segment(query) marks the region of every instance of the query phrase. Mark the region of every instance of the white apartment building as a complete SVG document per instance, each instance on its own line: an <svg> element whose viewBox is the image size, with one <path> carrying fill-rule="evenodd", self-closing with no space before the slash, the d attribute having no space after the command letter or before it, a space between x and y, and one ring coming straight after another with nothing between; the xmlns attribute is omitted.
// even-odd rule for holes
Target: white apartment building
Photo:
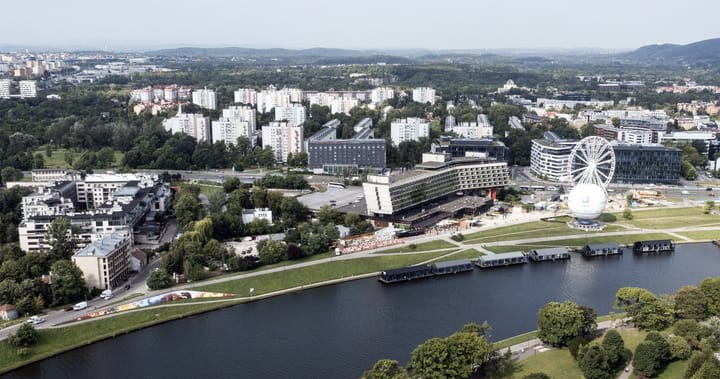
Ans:
<svg viewBox="0 0 720 379"><path fill-rule="evenodd" d="M480 127L480 138L487 137L492 137L494 133L494 126L490 122L488 116L485 114L479 114L477 117L478 126Z"/></svg>
<svg viewBox="0 0 720 379"><path fill-rule="evenodd" d="M705 149L706 153L709 150L710 142L716 139L715 137L715 133L711 132L695 131L685 131L683 132L670 132L672 133L660 132L658 134L659 142L660 144L671 143L677 143L684 142L691 143L694 141L702 141L705 145Z"/></svg>
<svg viewBox="0 0 720 379"><path fill-rule="evenodd" d="M215 91L210 89L204 88L192 92L192 103L205 108L213 110L217 108L217 103Z"/></svg>
<svg viewBox="0 0 720 379"><path fill-rule="evenodd" d="M10 99L10 93L12 81L11 79L0 79L0 99Z"/></svg>
<svg viewBox="0 0 720 379"><path fill-rule="evenodd" d="M546 132L544 139L532 141L531 154L530 158L531 162L530 167L531 171L541 179L553 181L562 181L567 175L568 161L572 150L578 142L577 140L565 140L561 139L551 132Z"/></svg>
<svg viewBox="0 0 720 379"><path fill-rule="evenodd" d="M640 129L618 128L617 131L617 140L633 144L639 144L643 145L648 144L652 144L653 135L653 131L645 129Z"/></svg>
<svg viewBox="0 0 720 379"><path fill-rule="evenodd" d="M318 92L314 93L306 94L306 98L311 106L313 105L326 106L330 107L333 100L341 99L339 95L335 93Z"/></svg>
<svg viewBox="0 0 720 379"><path fill-rule="evenodd" d="M37 97L37 90L36 81L32 80L22 80L18 82L19 88L20 98L33 98Z"/></svg>
<svg viewBox="0 0 720 379"><path fill-rule="evenodd" d="M271 225L273 224L272 215L273 215L272 211L268 208L257 208L251 209L243 210L242 215L243 224L248 224L253 221L257 219L263 219L267 221Z"/></svg>
<svg viewBox="0 0 720 379"><path fill-rule="evenodd" d="M253 146L255 141L252 134L255 132L256 120L256 113L254 109L248 106L231 106L223 110L221 120L212 121L211 125L212 143L223 141L227 144L237 144L237 138L241 136L247 137Z"/></svg>
<svg viewBox="0 0 720 379"><path fill-rule="evenodd" d="M303 151L303 125L293 125L287 122L276 122L278 121L262 126L262 142L263 146L270 146L274 154L276 162L283 163L287 161L287 157L290 153L295 154Z"/></svg>
<svg viewBox="0 0 720 379"><path fill-rule="evenodd" d="M286 121L295 125L300 125L304 123L306 119L306 110L304 106L300 104L293 103L286 106L278 106L274 108L275 117L275 121Z"/></svg>
<svg viewBox="0 0 720 379"><path fill-rule="evenodd" d="M172 133L184 133L195 138L197 142L211 142L211 126L208 118L203 116L202 114L183 114L180 106L177 115L169 119L163 120L162 124L164 128Z"/></svg>
<svg viewBox="0 0 720 379"><path fill-rule="evenodd" d="M457 124L451 127L446 127L446 131L455 132L459 137L468 138L472 138L474 139L482 137L483 129L476 123L462 122L459 124Z"/></svg>
<svg viewBox="0 0 720 379"><path fill-rule="evenodd" d="M133 245L132 233L112 233L98 240L79 250L72 256L72 260L83 273L85 283L87 288L110 289L116 288L126 281L130 274L130 264L131 252Z"/></svg>
<svg viewBox="0 0 720 379"><path fill-rule="evenodd" d="M331 113L334 114L339 113L343 113L350 116L350 110L359 105L359 101L356 99L345 98L335 99L335 100L331 101L330 105Z"/></svg>
<svg viewBox="0 0 720 379"><path fill-rule="evenodd" d="M76 181L77 195L77 205L82 208L91 209L99 208L113 199L113 193L120 188L126 186L129 182L140 188L146 188L151 187L154 183L153 179L148 176L125 173L123 174L92 174L86 175L84 180Z"/></svg>
<svg viewBox="0 0 720 379"><path fill-rule="evenodd" d="M429 123L425 120L418 118L407 118L391 122L391 138L394 145L398 146L405 141L418 141L420 137L429 137Z"/></svg>
<svg viewBox="0 0 720 379"><path fill-rule="evenodd" d="M255 89L247 88L241 88L234 92L234 102L243 104L254 105L257 103L257 92Z"/></svg>
<svg viewBox="0 0 720 379"><path fill-rule="evenodd" d="M394 90L389 87L378 87L371 90L370 99L372 104L380 105L386 100L394 98Z"/></svg>
<svg viewBox="0 0 720 379"><path fill-rule="evenodd" d="M278 106L286 106L292 103L300 103L303 98L302 90L295 88L284 88L280 90L276 90L274 86L269 86L268 90L264 90L257 93L257 109L259 112L266 113Z"/></svg>
<svg viewBox="0 0 720 379"><path fill-rule="evenodd" d="M425 87L418 87L413 89L412 96L413 101L425 104L429 102L429 103L434 104L435 102L435 91L433 88Z"/></svg>

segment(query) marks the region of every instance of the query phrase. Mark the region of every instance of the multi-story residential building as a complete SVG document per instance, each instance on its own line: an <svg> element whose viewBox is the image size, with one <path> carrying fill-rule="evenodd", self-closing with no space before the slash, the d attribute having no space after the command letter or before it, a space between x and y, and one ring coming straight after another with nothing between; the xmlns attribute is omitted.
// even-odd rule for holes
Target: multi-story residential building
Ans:
<svg viewBox="0 0 720 379"><path fill-rule="evenodd" d="M362 119L356 126L356 133L351 139L341 140L335 139L335 128L324 128L314 136L308 139L307 145L308 161L308 168L318 173L337 174L356 174L363 168L381 169L385 167L386 161L386 144L384 139L377 139L371 138L373 134L372 128L362 127L368 125L368 120L372 123L371 119Z"/></svg>
<svg viewBox="0 0 720 379"><path fill-rule="evenodd" d="M265 113L269 112L274 108L280 106L286 106L292 103L300 103L303 98L303 93L300 89L294 88L284 88L280 90L276 90L274 86L270 86L269 89L258 92L256 97L257 101L257 108L258 112Z"/></svg>
<svg viewBox="0 0 720 379"><path fill-rule="evenodd" d="M223 141L227 144L237 144L237 138L242 136L248 138L252 146L256 145L254 136L256 121L256 113L253 108L246 106L231 106L223 111L222 116L219 120L211 122L212 140L213 143Z"/></svg>
<svg viewBox="0 0 720 379"><path fill-rule="evenodd" d="M202 114L190 114L182 113L181 106L178 106L178 113L172 118L163 120L162 124L164 128L172 133L184 133L194 138L198 142L211 142L211 125L208 118L203 116Z"/></svg>
<svg viewBox="0 0 720 379"><path fill-rule="evenodd" d="M69 220L71 227L69 231L81 247L114 231L131 232L149 211L165 211L169 209L172 195L168 184L161 184L143 188L140 181L130 181L112 191L107 201L90 210L77 199L82 195L87 203L88 193L105 193L101 182L94 182L99 188L89 190L90 186L81 181L67 181L55 183L51 186L43 187L37 192L22 199L23 219L18 227L19 243L22 250L29 252L42 252L50 248L46 235L48 227L56 218L64 217Z"/></svg>
<svg viewBox="0 0 720 379"><path fill-rule="evenodd" d="M276 122L278 121L262 126L262 142L263 146L268 146L272 149L276 162L283 163L287 161L288 154L295 154L303 151L303 125L296 125L286 122Z"/></svg>
<svg viewBox="0 0 720 379"><path fill-rule="evenodd" d="M671 143L675 144L684 142L689 143L697 141L703 143L705 147L704 152L706 153L709 151L710 143L716 139L716 132L690 131L676 132L678 131L669 133L665 132L659 133L659 140L658 142L662 144Z"/></svg>
<svg viewBox="0 0 720 379"><path fill-rule="evenodd" d="M173 85L152 87L152 86L131 90L130 97L131 102L137 102L145 104L150 103L175 103L175 102L188 100L191 96L191 88L188 86L179 86L176 84Z"/></svg>
<svg viewBox="0 0 720 379"><path fill-rule="evenodd" d="M366 201L368 214L374 217L391 217L407 210L422 207L429 203L455 193L464 191L485 193L493 197L495 189L509 185L509 174L506 162L501 162L475 157L467 157L451 159L445 154L424 153L423 158L423 163L416 166L416 169L393 175L368 175L367 182L363 183L363 189Z"/></svg>
<svg viewBox="0 0 720 379"><path fill-rule="evenodd" d="M578 142L577 140L567 140L559 138L555 133L549 132L544 132L544 139L532 141L530 160L530 169L537 176L546 180L555 181L560 181L565 179L567 175L569 157L572 150Z"/></svg>
<svg viewBox="0 0 720 379"><path fill-rule="evenodd" d="M251 209L243 210L242 214L242 218L243 224L248 224L255 220L266 220L271 226L273 223L273 215L272 211L268 208L257 208Z"/></svg>
<svg viewBox="0 0 720 379"><path fill-rule="evenodd" d="M215 91L210 89L204 88L205 89L194 90L192 93L192 103L197 105L201 107L213 110L217 108L217 103Z"/></svg>
<svg viewBox="0 0 720 379"><path fill-rule="evenodd" d="M317 92L311 93L305 92L304 96L309 102L310 106L314 105L325 106L330 107L332 102L333 101L341 98L337 93Z"/></svg>
<svg viewBox="0 0 720 379"><path fill-rule="evenodd" d="M118 287L130 277L130 266L131 252L133 245L132 233L111 233L79 250L72 256L72 260L75 264L83 273L85 283L88 288L111 289Z"/></svg>
<svg viewBox="0 0 720 379"><path fill-rule="evenodd" d="M10 99L11 91L12 80L10 79L0 79L0 99Z"/></svg>
<svg viewBox="0 0 720 379"><path fill-rule="evenodd" d="M19 88L20 98L33 98L37 97L37 86L36 81L32 80L21 80L18 84Z"/></svg>
<svg viewBox="0 0 720 379"><path fill-rule="evenodd" d="M432 152L437 153L449 154L453 158L465 157L469 153L481 153L485 154L490 158L499 161L507 161L509 153L509 149L501 142L490 138L453 138L446 136L441 136L438 141L431 145Z"/></svg>
<svg viewBox="0 0 720 379"><path fill-rule="evenodd" d="M331 101L330 106L331 112L332 114L341 113L345 114L350 115L350 110L359 105L359 101L356 99L345 98L341 98L337 99Z"/></svg>
<svg viewBox="0 0 720 379"><path fill-rule="evenodd" d="M425 104L426 103L435 104L435 92L436 92L433 88L425 87L418 87L413 89L412 96L413 101Z"/></svg>
<svg viewBox="0 0 720 379"><path fill-rule="evenodd" d="M429 137L429 123L423 119L417 118L407 118L391 122L391 139L394 145L398 146L405 141L418 141L420 137Z"/></svg>
<svg viewBox="0 0 720 379"><path fill-rule="evenodd" d="M300 104L293 103L286 106L278 106L274 108L275 117L275 121L286 121L294 125L300 125L304 123L306 119L306 110L304 106Z"/></svg>
<svg viewBox="0 0 720 379"><path fill-rule="evenodd" d="M257 90L250 88L241 88L234 92L234 102L237 103L251 105L255 105L257 102Z"/></svg>
<svg viewBox="0 0 720 379"><path fill-rule="evenodd" d="M614 142L612 145L614 151L616 162L615 171L611 182L618 183L635 183L640 184L645 183L666 184L670 184L674 185L678 184L681 174L681 150L674 148L670 148L660 145L642 145Z"/></svg>
<svg viewBox="0 0 720 379"><path fill-rule="evenodd" d="M385 101L394 98L394 90L389 87L378 87L371 90L370 99L371 103L377 105L381 105Z"/></svg>
<svg viewBox="0 0 720 379"><path fill-rule="evenodd" d="M720 103L717 101L712 102L696 101L692 101L689 103L678 103L676 109L680 112L686 112L691 113L695 115L700 111L712 116L720 113Z"/></svg>
<svg viewBox="0 0 720 379"><path fill-rule="evenodd" d="M84 179L76 181L77 197L77 208L92 209L101 207L111 200L113 195L119 188L128 186L142 188L148 188L153 186L155 181L149 176L126 173L124 174L92 174L86 175Z"/></svg>
<svg viewBox="0 0 720 379"><path fill-rule="evenodd" d="M64 169L35 169L31 171L31 177L33 182L40 183L44 183L58 181L71 181L80 180L80 173L76 171Z"/></svg>
<svg viewBox="0 0 720 379"><path fill-rule="evenodd" d="M486 118L488 117L482 114L478 116L478 123L472 122L463 122L449 126L447 117L446 122L445 131L453 132L460 137L467 138L492 138L493 134L493 127ZM485 116L481 123L481 116Z"/></svg>

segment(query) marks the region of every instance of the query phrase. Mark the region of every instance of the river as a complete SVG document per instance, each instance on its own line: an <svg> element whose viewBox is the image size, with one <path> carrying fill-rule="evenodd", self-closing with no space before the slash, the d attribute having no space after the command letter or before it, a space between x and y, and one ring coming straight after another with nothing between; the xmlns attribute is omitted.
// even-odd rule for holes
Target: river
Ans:
<svg viewBox="0 0 720 379"><path fill-rule="evenodd" d="M13 378L357 378L380 358L391 358L406 364L414 347L432 336L448 336L466 323L487 321L492 325L491 339L498 340L535 329L537 312L546 302L570 300L593 307L602 315L611 312L615 292L622 286L639 286L660 294L671 294L684 285L697 285L705 277L720 276L720 248L710 244L678 245L672 254L640 256L627 251L621 256L586 259L575 253L569 261L534 263L506 268L488 269L385 286L374 279L364 279L272 298L167 323L84 347L22 368L5 375Z"/></svg>

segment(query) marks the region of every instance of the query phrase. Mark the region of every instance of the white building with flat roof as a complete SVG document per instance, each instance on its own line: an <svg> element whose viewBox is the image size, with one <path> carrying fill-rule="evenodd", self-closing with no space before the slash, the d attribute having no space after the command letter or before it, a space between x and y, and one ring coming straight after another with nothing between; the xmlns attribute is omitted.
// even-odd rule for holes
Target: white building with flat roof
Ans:
<svg viewBox="0 0 720 379"><path fill-rule="evenodd" d="M399 146L403 141L418 141L420 137L429 137L429 122L419 118L408 118L394 121L391 124L391 139L395 146Z"/></svg>
<svg viewBox="0 0 720 379"><path fill-rule="evenodd" d="M371 90L370 96L371 100L370 99L371 103L377 105L381 105L385 101L394 98L394 90L389 87L378 87Z"/></svg>
<svg viewBox="0 0 720 379"><path fill-rule="evenodd" d="M130 264L131 252L133 245L132 233L112 233L98 240L79 250L72 256L72 260L75 264L83 273L86 285L90 289L94 288L103 289L112 289L117 287L127 280L130 275Z"/></svg>
<svg viewBox="0 0 720 379"><path fill-rule="evenodd" d="M37 86L36 81L32 80L22 80L18 82L20 98L33 98L37 97Z"/></svg>
<svg viewBox="0 0 720 379"><path fill-rule="evenodd" d="M10 99L11 89L12 80L10 79L0 79L0 99Z"/></svg>
<svg viewBox="0 0 720 379"><path fill-rule="evenodd" d="M413 101L425 104L426 103L434 104L435 102L436 91L432 88L426 87L418 87L413 89L412 96Z"/></svg>
<svg viewBox="0 0 720 379"><path fill-rule="evenodd" d="M303 91L297 88L285 88L277 90L272 85L266 90L264 90L257 93L257 108L258 112L265 113L270 112L273 108L281 106L286 106L292 103L300 103L303 99Z"/></svg>
<svg viewBox="0 0 720 379"><path fill-rule="evenodd" d="M283 163L287 161L288 154L295 154L303 151L303 125L293 125L287 122L276 122L278 121L262 126L262 141L263 147L268 146L273 150L275 161L279 163Z"/></svg>
<svg viewBox="0 0 720 379"><path fill-rule="evenodd" d="M300 125L304 123L306 119L306 111L305 107L301 104L292 103L286 106L279 106L274 108L275 121L286 121L294 125Z"/></svg>
<svg viewBox="0 0 720 379"><path fill-rule="evenodd" d="M254 105L257 103L257 90L250 88L241 88L234 92L234 102L243 104Z"/></svg>
<svg viewBox="0 0 720 379"><path fill-rule="evenodd" d="M217 108L217 103L215 91L210 89L205 88L192 91L192 103L199 106L204 108L213 110Z"/></svg>
<svg viewBox="0 0 720 379"><path fill-rule="evenodd" d="M203 116L202 114L186 114L181 112L181 105L178 109L178 113L172 118L163 120L162 124L164 128L172 133L184 133L194 138L198 142L210 142L211 138L211 125L208 118Z"/></svg>

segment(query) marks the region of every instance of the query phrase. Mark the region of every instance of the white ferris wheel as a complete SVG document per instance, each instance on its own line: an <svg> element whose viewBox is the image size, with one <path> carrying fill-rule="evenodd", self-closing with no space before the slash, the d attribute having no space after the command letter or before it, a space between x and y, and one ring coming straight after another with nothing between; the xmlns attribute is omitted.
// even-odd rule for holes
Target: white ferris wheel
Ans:
<svg viewBox="0 0 720 379"><path fill-rule="evenodd" d="M601 137L595 136L591 136L583 139L572 149L568 162L567 179L574 185L585 183L598 185L604 189L608 186L614 174L616 162L613 148L607 140Z"/></svg>

